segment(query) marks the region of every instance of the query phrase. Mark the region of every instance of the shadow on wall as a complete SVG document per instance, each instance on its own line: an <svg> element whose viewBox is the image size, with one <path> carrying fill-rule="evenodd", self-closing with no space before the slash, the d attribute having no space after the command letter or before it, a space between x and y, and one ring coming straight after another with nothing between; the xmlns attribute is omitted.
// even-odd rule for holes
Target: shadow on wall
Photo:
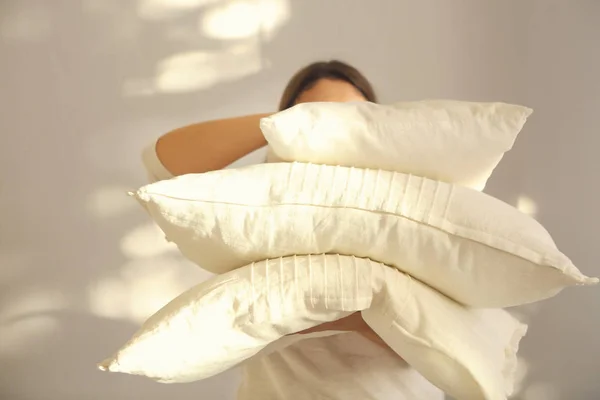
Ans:
<svg viewBox="0 0 600 400"><path fill-rule="evenodd" d="M151 21L155 23L169 21L164 27L164 35L168 40L185 43L193 43L198 37L199 32L207 40L208 49L184 51L174 54L159 61L151 76L129 78L122 89L125 96L150 95L157 93L183 93L207 89L220 83L238 79L257 73L264 68L264 61L261 57L261 44L271 39L276 32L289 18L289 4L284 0L218 1L219 0L189 1L146 0L138 4L138 14L142 20ZM189 10L200 7L204 8L198 19L185 18Z"/></svg>
<svg viewBox="0 0 600 400"><path fill-rule="evenodd" d="M17 171L4 179L0 200L1 209L10 211L0 229L0 316L0 397L13 400L46 399L77 400L102 399L233 398L238 378L235 371L190 385L161 385L145 379L98 372L94 365L122 345L148 316L190 286L208 278L209 274L183 259L127 193L133 182L144 183L139 150L156 136L184 120L197 120L219 111L211 95L217 86L233 84L262 71L266 67L260 46L271 40L290 18L289 0L142 0L127 2L108 0L57 1L27 0L0 4L0 34L2 51L11 62L0 80L10 101L2 130L13 132L10 145L0 149L2 171ZM233 103L247 106L248 98L236 98ZM24 165L20 156L27 153L29 161Z"/></svg>
<svg viewBox="0 0 600 400"><path fill-rule="evenodd" d="M123 51L135 56L136 46L147 45L181 50L157 59L153 69L146 71L148 64L146 58L131 63L131 57L120 60L104 60L111 62L125 61L129 65L140 66L138 76L122 76L122 91L124 96L143 96L163 93L183 93L203 90L221 83L239 79L259 72L264 67L264 61L261 57L261 44L272 39L278 30L290 17L289 0L141 0L125 3L114 0L84 0L79 4L81 16L103 23L105 29L94 40L93 46L101 45L106 52ZM58 15L65 10L58 7L51 9L40 1L30 1L26 4L11 3L5 6L0 27L0 35L6 41L13 44L44 43L61 34ZM68 2L62 2L63 8L68 6Z"/></svg>
<svg viewBox="0 0 600 400"><path fill-rule="evenodd" d="M120 321L100 318L88 314L68 311L52 311L26 314L3 322L2 329L16 325L29 328L53 328L41 332L34 342L10 352L2 351L3 372L0 386L2 398L13 400L22 400L52 398L69 399L132 399L199 398L215 399L224 397L224 388L235 386L237 377L232 374L222 374L195 384L181 385L169 385L153 383L144 378L117 374L108 374L95 371L93 360L99 360L106 356L105 346L97 346L98 343L118 343L130 335L134 327L130 324ZM25 377L29 377L29 387L23 387ZM43 386L38 386L39 378ZM35 384L31 379L35 376Z"/></svg>

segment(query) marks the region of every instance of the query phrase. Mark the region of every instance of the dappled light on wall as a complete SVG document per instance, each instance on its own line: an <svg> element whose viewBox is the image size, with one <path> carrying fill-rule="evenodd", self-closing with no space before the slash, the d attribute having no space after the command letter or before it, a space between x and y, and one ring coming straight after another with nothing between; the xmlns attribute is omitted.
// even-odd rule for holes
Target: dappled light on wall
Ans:
<svg viewBox="0 0 600 400"><path fill-rule="evenodd" d="M189 12L207 5L223 1L221 0L138 0L137 10L139 18L147 20L163 20L178 17Z"/></svg>
<svg viewBox="0 0 600 400"><path fill-rule="evenodd" d="M153 85L155 91L165 93L179 93L196 91L209 88L219 83L236 79L259 72L261 68L260 56L256 45L252 43L235 45L221 51L194 51L177 54L167 58L158 65L156 77Z"/></svg>
<svg viewBox="0 0 600 400"><path fill-rule="evenodd" d="M114 319L130 319L130 305L129 307L131 293L128 292L128 284L118 277L112 277L110 278L104 278L92 285L89 291L89 307L91 312L97 316Z"/></svg>
<svg viewBox="0 0 600 400"><path fill-rule="evenodd" d="M197 26L191 26L185 18L178 24L166 24L163 35L170 40L188 44L188 50L170 55L157 62L152 76L132 77L123 81L122 94L126 97L142 97L160 94L178 94L196 92L211 88L221 83L234 81L260 72L266 65L261 56L261 45L275 36L279 30L290 18L290 5L288 0L141 0L138 5L138 12L143 19L168 19L195 13L199 15ZM198 48L203 39L218 41L220 45L207 48Z"/></svg>
<svg viewBox="0 0 600 400"><path fill-rule="evenodd" d="M63 293L57 290L45 289L39 289L24 292L15 297L11 298L11 302L4 308L0 312L0 317L2 320L16 318L20 316L42 313L52 311L57 311L65 309L68 305L68 301Z"/></svg>
<svg viewBox="0 0 600 400"><path fill-rule="evenodd" d="M68 308L67 298L59 290L40 289L26 291L11 299L10 303L6 304L0 311L0 355L25 353L35 348L35 343L59 330L59 325L53 313Z"/></svg>
<svg viewBox="0 0 600 400"><path fill-rule="evenodd" d="M142 258L127 263L121 267L116 275L101 279L90 287L88 293L89 306L91 313L104 318L129 320L139 324L143 322L155 312L174 298L195 284L203 281L196 270L185 273L182 268L185 263L178 257L164 257ZM196 275L193 279L191 275Z"/></svg>
<svg viewBox="0 0 600 400"><path fill-rule="evenodd" d="M152 257L161 255L167 253L178 253L176 245L166 241L164 234L156 224L152 223L148 223L135 228L126 234L121 240L120 244L122 253L132 259L144 257Z"/></svg>
<svg viewBox="0 0 600 400"><path fill-rule="evenodd" d="M533 217L537 216L538 209L537 204L534 200L524 195L518 196L516 207L523 213Z"/></svg>
<svg viewBox="0 0 600 400"><path fill-rule="evenodd" d="M98 218L105 218L114 217L125 214L127 212L138 207L137 203L129 196L127 194L130 188L118 186L108 186L98 188L88 197L87 208L91 215Z"/></svg>
<svg viewBox="0 0 600 400"><path fill-rule="evenodd" d="M290 11L289 0L239 0L222 2L202 15L200 22L202 32L208 37L226 40L259 37L264 40L269 40L276 31L289 19Z"/></svg>
<svg viewBox="0 0 600 400"><path fill-rule="evenodd" d="M25 316L5 322L5 321L0 322L0 355L12 355L35 352L35 345L39 340L50 336L57 333L60 329L58 321L50 315L38 314L39 315Z"/></svg>
<svg viewBox="0 0 600 400"><path fill-rule="evenodd" d="M97 316L105 318L131 321L139 324L143 322L154 313L174 298L192 286L208 278L212 275L183 258L179 253L175 245L166 241L164 234L157 225L152 222L148 222L137 226L127 232L120 240L120 246L122 253L129 261L114 271L90 285L88 289L88 302L90 311ZM133 200L128 197L129 202Z"/></svg>

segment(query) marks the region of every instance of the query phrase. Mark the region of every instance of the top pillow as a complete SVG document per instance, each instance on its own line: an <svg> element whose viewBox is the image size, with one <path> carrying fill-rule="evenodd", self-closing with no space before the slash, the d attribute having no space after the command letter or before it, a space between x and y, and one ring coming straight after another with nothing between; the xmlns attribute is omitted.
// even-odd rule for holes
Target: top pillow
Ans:
<svg viewBox="0 0 600 400"><path fill-rule="evenodd" d="M488 179L506 151L510 150L532 110L526 107L502 103L488 103L442 100L421 101L396 103L392 105L380 105L368 102L348 103L303 103L261 120L261 129L270 146L273 159L386 170L411 174L483 190Z"/></svg>

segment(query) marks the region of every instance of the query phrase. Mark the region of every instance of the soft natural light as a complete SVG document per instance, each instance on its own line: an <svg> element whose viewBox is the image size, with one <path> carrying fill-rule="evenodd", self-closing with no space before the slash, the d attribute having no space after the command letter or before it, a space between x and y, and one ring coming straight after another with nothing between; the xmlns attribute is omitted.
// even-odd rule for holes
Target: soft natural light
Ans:
<svg viewBox="0 0 600 400"><path fill-rule="evenodd" d="M185 51L167 56L156 64L154 76L129 77L123 83L122 92L125 97L142 97L163 94L175 94L195 92L211 88L221 83L234 81L260 72L265 66L261 56L261 45L272 38L290 18L290 0L139 0L138 13L142 18L156 20L189 15L194 12L200 17L199 26L193 26L184 18L181 23L165 25L162 29L166 39L187 45L182 47L196 50ZM198 46L203 37L226 42L215 46Z"/></svg>
<svg viewBox="0 0 600 400"><path fill-rule="evenodd" d="M59 324L54 317L45 315L34 315L13 320L0 322L0 355L14 355L18 354L21 356L27 353L35 353L41 351L34 345L41 339L47 337L59 331L60 327Z"/></svg>
<svg viewBox="0 0 600 400"><path fill-rule="evenodd" d="M180 16L184 13L191 11L210 4L218 3L223 0L138 0L138 4L137 8L139 17L143 19L156 20L166 19Z"/></svg>
<svg viewBox="0 0 600 400"><path fill-rule="evenodd" d="M262 17L262 34L260 38L270 40L273 36L290 18L291 12L290 0L261 0L260 10Z"/></svg>
<svg viewBox="0 0 600 400"><path fill-rule="evenodd" d="M42 289L25 291L14 296L11 296L11 300L0 311L0 319L4 320L12 318L16 318L30 314L35 314L65 309L68 305L67 299L64 293L58 290Z"/></svg>
<svg viewBox="0 0 600 400"><path fill-rule="evenodd" d="M39 289L25 290L19 293L15 293L11 298L0 310L0 355L7 354L22 354L35 349L35 344L42 338L46 337L59 329L59 325L54 317L47 313L63 310L69 305L65 294L59 290Z"/></svg>
<svg viewBox="0 0 600 400"><path fill-rule="evenodd" d="M129 291L128 283L119 278L105 278L96 283L89 291L89 301L90 311L94 314L101 317L113 319L128 319L130 315L129 311L129 307L131 295Z"/></svg>
<svg viewBox="0 0 600 400"><path fill-rule="evenodd" d="M150 222L135 228L124 236L119 243L122 251L128 258L135 259L143 257L151 257L170 252L177 252L176 245L167 241L164 234L154 222Z"/></svg>
<svg viewBox="0 0 600 400"><path fill-rule="evenodd" d="M152 272L148 271L148 265L144 265L140 263L132 263L123 268L125 281L129 282L129 288L131 297L129 307L130 318L135 321L142 322L158 310L191 286L191 282L183 280L181 276L176 275L178 271L173 262L169 263L163 260L159 265L152 267Z"/></svg>
<svg viewBox="0 0 600 400"><path fill-rule="evenodd" d="M203 33L212 38L228 40L246 38L254 36L259 36L263 39L270 39L274 32L285 23L289 19L290 11L288 0L238 0L221 3L218 7L217 5L203 14L200 21L201 29Z"/></svg>
<svg viewBox="0 0 600 400"><path fill-rule="evenodd" d="M89 304L91 312L98 316L114 319L126 319L140 324L174 298L192 286L208 278L210 274L202 270L194 268L177 257L157 257L150 259L142 259L129 262L120 268L120 273L116 276L100 280L89 288Z"/></svg>
<svg viewBox="0 0 600 400"><path fill-rule="evenodd" d="M112 186L101 187L95 190L90 196L87 205L89 212L96 217L101 218L112 217L121 215L128 211L139 207L136 201L126 194L131 188L116 185Z"/></svg>
<svg viewBox="0 0 600 400"><path fill-rule="evenodd" d="M536 202L530 198L526 196L523 195L518 197L516 206L519 210L525 214L532 216L534 216L537 214L538 210Z"/></svg>
<svg viewBox="0 0 600 400"><path fill-rule="evenodd" d="M176 54L162 61L158 66L154 86L157 91L165 93L175 93L190 92L209 88L219 83L237 79L259 72L261 68L261 63L258 48L256 43L249 41L247 43L231 46L221 51L198 51Z"/></svg>
<svg viewBox="0 0 600 400"><path fill-rule="evenodd" d="M215 65L217 54L199 51L174 55L163 61L159 64L155 84L156 88L162 92L182 92L198 90L208 88L217 83L219 78L219 74Z"/></svg>

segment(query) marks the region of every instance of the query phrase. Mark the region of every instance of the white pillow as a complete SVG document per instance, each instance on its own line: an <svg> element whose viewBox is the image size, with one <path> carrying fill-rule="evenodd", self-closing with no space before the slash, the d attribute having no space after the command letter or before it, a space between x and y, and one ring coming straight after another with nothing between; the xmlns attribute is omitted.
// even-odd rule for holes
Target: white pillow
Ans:
<svg viewBox="0 0 600 400"><path fill-rule="evenodd" d="M506 152L510 149L532 110L522 106L499 103L484 103L438 100L430 100L383 105L365 102L355 103L303 103L263 119L261 123L261 129L272 151L269 158L274 159L387 170L413 174L482 190L491 174Z"/></svg>
<svg viewBox="0 0 600 400"><path fill-rule="evenodd" d="M194 381L215 375L265 350L267 345L282 347L311 335L284 336L363 310L364 318L404 359L413 364L419 372L453 396L466 399L504 399L511 386L517 345L526 329L502 310L474 310L463 307L398 271L372 261L348 256L318 255L293 257L259 262L211 279L184 293L150 318L136 334L117 353L100 364L100 369L146 376L165 383ZM333 334L337 332L325 332L320 335Z"/></svg>
<svg viewBox="0 0 600 400"><path fill-rule="evenodd" d="M596 283L597 279L586 278L556 247L547 231L533 219L511 206L483 193L463 187L400 173L297 163L276 163L184 176L145 186L134 194L171 241L175 243L186 257L211 272L222 273L259 260L297 254L335 253L366 257L398 268L462 303L479 307L504 307L536 301L553 296L566 286Z"/></svg>
<svg viewBox="0 0 600 400"><path fill-rule="evenodd" d="M373 297L372 280L373 261L365 259L330 255L326 256L301 256L262 261L214 277L192 288L172 301L147 320L138 332L117 353L100 364L100 369L146 376L167 383L193 381L209 377L226 370L251 357L285 335L292 334L330 321L334 321L369 307Z"/></svg>
<svg viewBox="0 0 600 400"><path fill-rule="evenodd" d="M424 284L390 268L383 268L380 274L374 274L376 290L371 307L361 312L362 316L370 327L399 355L431 382L453 398L464 400L503 400L512 393L517 363L516 355L521 338L525 335L527 327L502 309L475 309L462 306Z"/></svg>

